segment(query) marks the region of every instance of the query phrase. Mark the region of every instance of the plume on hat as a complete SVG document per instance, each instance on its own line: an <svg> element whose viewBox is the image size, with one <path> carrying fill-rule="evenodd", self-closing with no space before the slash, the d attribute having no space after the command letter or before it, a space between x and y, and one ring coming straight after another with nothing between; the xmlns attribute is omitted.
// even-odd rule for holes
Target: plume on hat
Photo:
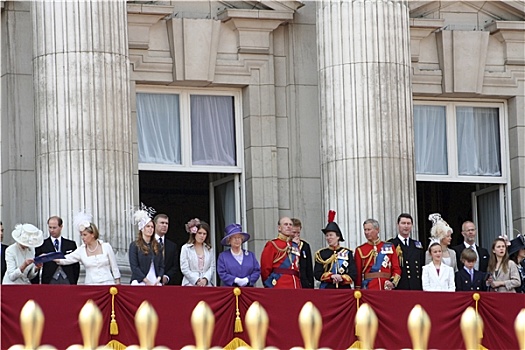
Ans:
<svg viewBox="0 0 525 350"><path fill-rule="evenodd" d="M335 220L336 212L333 210L329 210L328 215L328 223L333 222Z"/></svg>
<svg viewBox="0 0 525 350"><path fill-rule="evenodd" d="M84 210L80 211L74 215L73 220L73 224L76 229L81 232L85 230L87 228L91 226L92 218L92 214Z"/></svg>

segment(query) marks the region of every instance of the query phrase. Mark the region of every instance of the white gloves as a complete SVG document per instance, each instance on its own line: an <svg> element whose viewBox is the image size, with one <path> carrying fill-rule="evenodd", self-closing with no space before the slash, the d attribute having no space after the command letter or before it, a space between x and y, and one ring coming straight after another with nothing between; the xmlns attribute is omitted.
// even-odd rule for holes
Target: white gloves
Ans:
<svg viewBox="0 0 525 350"><path fill-rule="evenodd" d="M236 277L234 280L234 283L241 287L244 286L248 285L249 281L248 277L240 278Z"/></svg>

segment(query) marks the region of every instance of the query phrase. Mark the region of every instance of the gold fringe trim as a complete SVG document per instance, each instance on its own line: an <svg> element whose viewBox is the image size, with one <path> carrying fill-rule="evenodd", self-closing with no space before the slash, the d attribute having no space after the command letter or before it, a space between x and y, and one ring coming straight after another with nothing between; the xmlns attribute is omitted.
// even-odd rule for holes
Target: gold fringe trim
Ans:
<svg viewBox="0 0 525 350"><path fill-rule="evenodd" d="M248 344L243 340L237 337L233 339L222 349L231 350L233 350L239 348L239 347L250 348L250 345Z"/></svg>
<svg viewBox="0 0 525 350"><path fill-rule="evenodd" d="M116 340L111 340L110 342L106 344L106 347L110 349L119 350L123 350L127 348L128 347Z"/></svg>
<svg viewBox="0 0 525 350"><path fill-rule="evenodd" d="M361 349L361 344L359 340L357 340L348 348L351 349Z"/></svg>

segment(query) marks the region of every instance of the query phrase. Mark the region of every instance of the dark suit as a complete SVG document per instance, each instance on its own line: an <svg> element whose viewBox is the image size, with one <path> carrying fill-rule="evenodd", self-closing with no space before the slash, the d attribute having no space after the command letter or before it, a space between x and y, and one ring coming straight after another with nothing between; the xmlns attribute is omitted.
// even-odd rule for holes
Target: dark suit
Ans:
<svg viewBox="0 0 525 350"><path fill-rule="evenodd" d="M421 242L409 238L408 246L397 237L395 237L387 241L393 243L396 248L399 262L402 272L401 277L395 289L404 290L422 290L422 268L425 264L425 251L421 243Z"/></svg>
<svg viewBox="0 0 525 350"><path fill-rule="evenodd" d="M487 249L483 248L476 244L476 249L478 254L479 260L479 271L483 272L487 272L487 269L490 255ZM464 243L460 243L462 244L452 247L452 249L456 252L456 256L458 271L463 269L464 265L461 261L461 254L465 248L466 248Z"/></svg>
<svg viewBox="0 0 525 350"><path fill-rule="evenodd" d="M161 251L156 255L152 252L152 248L150 246L150 250L147 255L137 246L136 242L131 242L129 249L129 258L131 273L131 277L130 281L142 282L149 272L152 260L153 258L153 263L155 271L155 275L162 278L164 274L164 261L163 256Z"/></svg>
<svg viewBox="0 0 525 350"><path fill-rule="evenodd" d="M470 275L463 267L455 273L455 281L456 291L486 291L487 289L485 282L485 273L474 269L474 277L472 281Z"/></svg>
<svg viewBox="0 0 525 350"><path fill-rule="evenodd" d="M314 284L313 263L312 258L311 249L309 245L306 241L301 240L299 246L300 254L301 254L299 263L300 271L300 276L301 284L302 288L314 288Z"/></svg>
<svg viewBox="0 0 525 350"><path fill-rule="evenodd" d="M168 285L181 285L183 277L180 268L180 252L176 243L168 239L164 236L164 250L165 270L164 274L168 276L169 280Z"/></svg>
<svg viewBox="0 0 525 350"><path fill-rule="evenodd" d="M5 275L7 266L6 267L5 252L7 245L3 244L1 244L1 275L0 284L3 279L4 275Z"/></svg>
<svg viewBox="0 0 525 350"><path fill-rule="evenodd" d="M55 262L52 261L44 263L42 270L41 281L42 284L50 284L54 274L59 266ZM67 276L70 284L76 285L78 281L80 269L79 262L71 265L61 266L62 269ZM35 257L45 253L55 252L55 248L51 237L48 237L41 246L35 249ZM75 241L61 237L60 243L61 241L60 251L65 255L74 251L78 248ZM38 276L30 282L38 284Z"/></svg>

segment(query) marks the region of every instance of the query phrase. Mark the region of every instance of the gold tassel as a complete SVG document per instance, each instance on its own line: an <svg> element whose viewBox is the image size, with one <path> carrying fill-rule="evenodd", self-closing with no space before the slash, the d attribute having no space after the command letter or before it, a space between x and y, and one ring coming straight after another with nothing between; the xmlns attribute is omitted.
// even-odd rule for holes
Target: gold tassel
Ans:
<svg viewBox="0 0 525 350"><path fill-rule="evenodd" d="M360 299L362 296L361 292L359 291L355 291L354 294L354 296L356 300L357 305L357 309L358 311L360 306L359 303ZM358 338L360 336L359 332L358 327L355 327L355 334Z"/></svg>
<svg viewBox="0 0 525 350"><path fill-rule="evenodd" d="M480 297L481 297L479 293L474 293L473 296L472 296L475 301L475 312L477 317L480 318L480 316L478 310L479 303ZM479 322L478 325L478 336L480 340L480 343L483 338L483 326L482 322ZM480 344L479 343L480 349L481 349L485 348Z"/></svg>
<svg viewBox="0 0 525 350"><path fill-rule="evenodd" d="M241 292L240 288L236 287L233 291L234 294L236 299L236 316L234 328L234 333L242 333L243 331L242 322L240 316L239 306L239 302L238 298L241 293Z"/></svg>
<svg viewBox="0 0 525 350"><path fill-rule="evenodd" d="M115 295L118 294L118 290L115 286L110 288L110 293L112 296L112 310L111 314L110 331L110 335L117 335L119 334L118 325L115 319L115 308L114 303L115 299Z"/></svg>

